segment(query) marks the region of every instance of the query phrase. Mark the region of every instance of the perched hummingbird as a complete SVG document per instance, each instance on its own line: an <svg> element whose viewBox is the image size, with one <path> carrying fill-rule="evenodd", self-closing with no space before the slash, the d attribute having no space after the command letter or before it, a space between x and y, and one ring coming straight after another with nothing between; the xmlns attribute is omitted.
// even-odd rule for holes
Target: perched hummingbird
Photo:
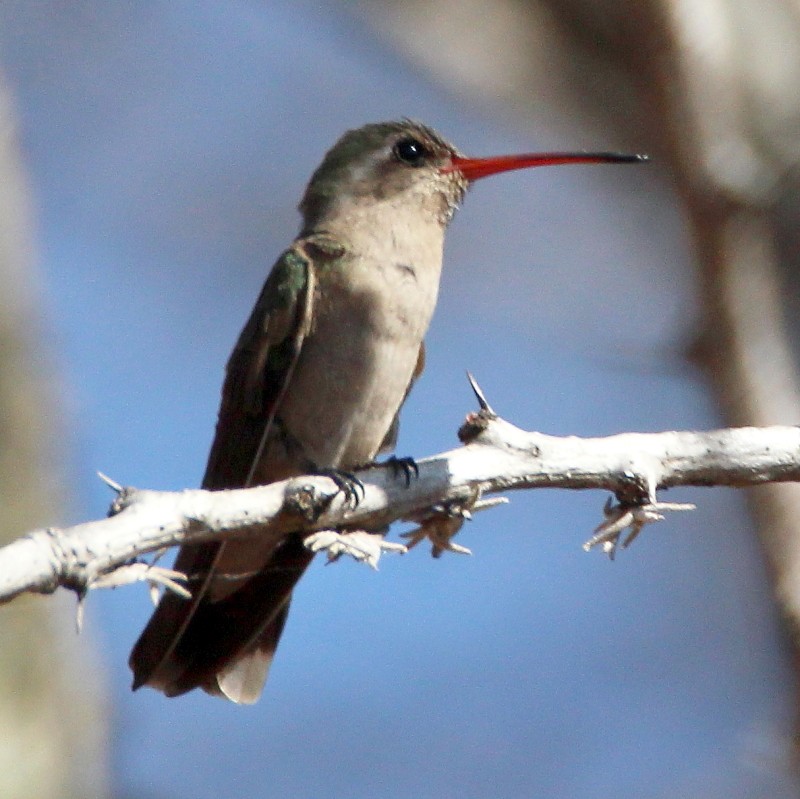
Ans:
<svg viewBox="0 0 800 799"><path fill-rule="evenodd" d="M228 361L215 437L203 481L205 489L222 489L264 484L307 473L355 470L395 445L399 410L424 365L424 338L437 301L445 230L473 180L501 172L536 166L584 162L634 162L645 157L614 154L533 154L480 158L465 157L430 127L405 120L369 125L346 132L330 150L310 180L299 208L303 218L299 235L276 262ZM182 546L174 567L187 574L193 589L190 601L167 591L132 651L129 663L134 673L134 689L146 684L174 697L198 687L238 703L254 703L260 695L288 614L292 589L312 559L299 534L290 534L277 545L256 539Z"/></svg>

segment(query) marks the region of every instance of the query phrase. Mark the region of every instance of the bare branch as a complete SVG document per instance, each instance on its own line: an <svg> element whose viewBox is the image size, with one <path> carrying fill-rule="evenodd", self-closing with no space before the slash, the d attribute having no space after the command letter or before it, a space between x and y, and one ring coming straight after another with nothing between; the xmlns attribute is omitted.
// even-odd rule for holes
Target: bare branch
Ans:
<svg viewBox="0 0 800 799"><path fill-rule="evenodd" d="M435 553L465 550L451 541L471 512L497 503L480 497L486 494L528 488L604 489L613 493L617 502L606 505L604 520L586 546L598 546L612 555L626 530L631 531L624 543L630 543L645 524L663 518L664 511L687 509L684 505L657 502L657 490L677 486L746 486L770 482L800 481L800 429L795 427L741 428L702 432L629 433L603 438L556 437L522 430L495 416L484 400L482 411L469 415L459 434L465 446L418 462L419 474L409 485L394 469L374 467L358 472L365 494L354 509L329 477L307 476L265 486L239 490L164 492L115 487L118 492L108 518L61 529L37 530L0 549L0 602L27 591L47 593L62 585L84 595L88 589L141 581L183 592L178 574L143 563L141 556L179 544L253 535L281 538L289 531L310 534L321 531L375 531L401 519L415 522L420 526L407 536L411 546L428 537ZM336 542L337 552L328 551L329 557L359 552L373 567L382 551L403 549L398 546L363 545L367 540L315 535L308 545L323 550L328 539Z"/></svg>

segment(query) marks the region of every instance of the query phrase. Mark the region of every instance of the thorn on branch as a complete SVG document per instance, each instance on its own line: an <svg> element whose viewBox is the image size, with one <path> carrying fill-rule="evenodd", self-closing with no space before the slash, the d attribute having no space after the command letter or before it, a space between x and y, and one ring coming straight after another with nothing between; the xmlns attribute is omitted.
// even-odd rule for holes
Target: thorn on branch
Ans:
<svg viewBox="0 0 800 799"><path fill-rule="evenodd" d="M329 564L336 561L344 555L348 555L358 562L365 562L376 571L381 555L385 552L392 552L402 554L407 552L407 546L384 540L383 534L361 531L355 531L342 533L332 530L322 530L308 536L303 541L305 547L315 553L325 550Z"/></svg>
<svg viewBox="0 0 800 799"><path fill-rule="evenodd" d="M439 504L432 507L428 513L421 518L419 527L400 536L408 541L409 550L428 538L432 545L431 553L434 558L439 558L445 551L471 555L471 550L452 541L460 530L464 522L472 520L472 513L488 509L509 502L506 497L495 497L488 499L480 499L480 490L475 488L472 496L465 501L456 501L446 504Z"/></svg>
<svg viewBox="0 0 800 799"><path fill-rule="evenodd" d="M76 609L75 621L76 633L79 634L82 632L84 616L86 593L82 592L83 593L78 593Z"/></svg>
<svg viewBox="0 0 800 799"><path fill-rule="evenodd" d="M112 479L101 471L97 471L96 474L105 484L115 492L115 497L109 508L107 516L111 517L123 511L129 502L132 496L136 493L136 489L130 487L126 487Z"/></svg>
<svg viewBox="0 0 800 799"><path fill-rule="evenodd" d="M141 562L136 562L123 565L107 573L97 577L88 584L88 589L109 588L114 588L142 581L147 582L151 587L160 586L186 599L191 599L191 592L181 584L187 582L187 576L182 572Z"/></svg>
<svg viewBox="0 0 800 799"><path fill-rule="evenodd" d="M124 511L129 506L131 499L136 492L136 489L124 486L122 492L115 497L109 508L107 515L110 517L114 516Z"/></svg>
<svg viewBox="0 0 800 799"><path fill-rule="evenodd" d="M475 394L480 406L480 410L485 412L495 418L497 415L487 401L483 392L474 376L468 371L467 372L468 380L472 389Z"/></svg>
<svg viewBox="0 0 800 799"><path fill-rule="evenodd" d="M147 582L150 587L150 596L153 603L157 605L159 585L185 599L191 599L191 594L181 583L186 582L187 578L184 573L167 568L154 566L143 562L136 562L119 566L111 571L86 581L85 587L81 589L75 588L78 595L78 602L76 610L76 630L80 634L82 627L86 600L89 590L120 587L142 581Z"/></svg>
<svg viewBox="0 0 800 799"><path fill-rule="evenodd" d="M123 486L112 479L101 471L97 471L97 476L109 487L118 495L124 491Z"/></svg>
<svg viewBox="0 0 800 799"><path fill-rule="evenodd" d="M694 510L696 506L691 503L673 503L651 502L639 504L624 502L616 504L609 496L604 507L604 521L596 528L592 537L582 546L586 552L598 546L613 560L618 548L627 548L633 543L645 525L663 520L665 512ZM630 530L627 535L623 536L625 530Z"/></svg>
<svg viewBox="0 0 800 799"><path fill-rule="evenodd" d="M484 393L471 373L467 371L467 376L471 387L478 401L480 410L476 413L472 412L467 415L464 423L458 431L458 438L463 443L467 444L476 439L487 427L490 422L499 417L489 404L485 397Z"/></svg>

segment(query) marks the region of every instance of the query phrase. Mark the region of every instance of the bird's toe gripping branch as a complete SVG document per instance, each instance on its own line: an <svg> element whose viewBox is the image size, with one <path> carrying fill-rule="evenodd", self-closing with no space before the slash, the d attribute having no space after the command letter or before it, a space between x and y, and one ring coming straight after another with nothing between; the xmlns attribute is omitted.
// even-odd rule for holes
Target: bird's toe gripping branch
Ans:
<svg viewBox="0 0 800 799"><path fill-rule="evenodd" d="M314 471L315 474L330 478L335 484L339 492L343 495L346 505L353 509L357 508L359 504L363 499L365 495L365 488L363 482L351 472L333 468L319 468Z"/></svg>
<svg viewBox="0 0 800 799"><path fill-rule="evenodd" d="M410 487L412 479L419 479L419 467L413 457L403 457L391 456L380 465L390 469L395 479L397 479L402 476L404 480L406 488Z"/></svg>

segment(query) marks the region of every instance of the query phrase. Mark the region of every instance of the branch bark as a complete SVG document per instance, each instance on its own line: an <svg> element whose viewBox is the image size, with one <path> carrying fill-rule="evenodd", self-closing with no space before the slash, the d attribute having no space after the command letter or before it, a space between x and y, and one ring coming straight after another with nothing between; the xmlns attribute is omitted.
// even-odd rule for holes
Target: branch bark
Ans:
<svg viewBox="0 0 800 799"><path fill-rule="evenodd" d="M800 481L800 427L737 428L703 432L628 433L602 438L555 437L522 430L496 416L486 405L481 412L470 415L458 434L466 445L418 462L418 476L407 481L390 468L374 467L356 473L364 488L358 503L350 502L329 477L305 476L261 487L214 492L199 490L164 492L119 487L108 518L61 529L36 530L0 549L0 603L26 592L50 593L61 585L83 595L89 589L143 580L181 590L175 583L176 573L151 567L141 556L176 545L252 535L280 538L290 532L306 534L330 530L362 531L379 530L400 519L418 522L420 529L410 534L411 546L426 537L433 542L435 555L446 549L463 550L450 542L472 510L496 503L480 499L483 495L512 490L538 488L604 489L613 493L617 503L606 503L604 519L585 548L599 545L612 555L620 542L627 546L644 524L663 518L663 511L685 509L692 506L658 503L657 490L679 486L746 486L771 482ZM327 548L330 557L343 550Z"/></svg>

